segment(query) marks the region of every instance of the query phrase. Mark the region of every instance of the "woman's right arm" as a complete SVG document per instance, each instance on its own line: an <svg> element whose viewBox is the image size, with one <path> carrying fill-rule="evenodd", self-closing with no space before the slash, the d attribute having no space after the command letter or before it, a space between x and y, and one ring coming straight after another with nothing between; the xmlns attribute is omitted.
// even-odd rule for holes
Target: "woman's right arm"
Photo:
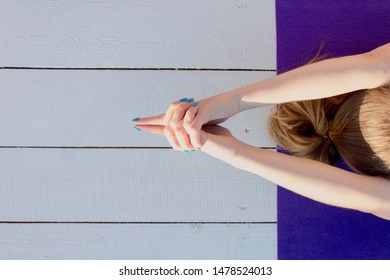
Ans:
<svg viewBox="0 0 390 280"><path fill-rule="evenodd" d="M284 73L267 80L241 88L238 93L240 102L240 111L250 109L265 104L277 104L289 102L325 98L330 97L357 90L382 86L390 81L390 43L366 53L324 60L316 63L306 65Z"/></svg>
<svg viewBox="0 0 390 280"><path fill-rule="evenodd" d="M298 68L260 82L239 88L201 100L197 104L193 102L173 102L166 112L162 125L169 127L171 132L181 141L173 147L178 150L184 150L202 146L200 138L200 130L204 124L217 124L242 111L268 104L277 104L295 101L325 98L361 89L378 87L390 82L390 42L368 53L325 60ZM148 125L149 118L138 120L135 125Z"/></svg>

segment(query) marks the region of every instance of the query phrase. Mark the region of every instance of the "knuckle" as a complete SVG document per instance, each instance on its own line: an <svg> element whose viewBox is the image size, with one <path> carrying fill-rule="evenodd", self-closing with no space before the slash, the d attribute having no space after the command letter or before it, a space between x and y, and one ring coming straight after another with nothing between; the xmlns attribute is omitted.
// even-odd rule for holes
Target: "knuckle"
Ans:
<svg viewBox="0 0 390 280"><path fill-rule="evenodd" d="M198 109L195 107L190 107L187 111L188 114L192 116L192 115L196 114L195 113Z"/></svg>
<svg viewBox="0 0 390 280"><path fill-rule="evenodd" d="M195 109L194 111L193 107L189 109L186 111L185 119L186 118L192 119L195 114Z"/></svg>
<svg viewBox="0 0 390 280"><path fill-rule="evenodd" d="M184 107L182 106L184 105L179 105L176 109L174 114L177 115L183 115L185 112L186 111Z"/></svg>
<svg viewBox="0 0 390 280"><path fill-rule="evenodd" d="M196 124L197 123L192 122L187 124L187 129L194 132L198 130L198 128Z"/></svg>
<svg viewBox="0 0 390 280"><path fill-rule="evenodd" d="M172 102L172 104L171 102L168 108L167 111L168 112L171 111L169 112L175 111L177 107L179 104L176 102Z"/></svg>
<svg viewBox="0 0 390 280"><path fill-rule="evenodd" d="M174 132L177 133L181 133L183 130L184 129L180 126L177 126L173 128Z"/></svg>
<svg viewBox="0 0 390 280"><path fill-rule="evenodd" d="M181 120L183 115L184 115L184 109L180 108L182 109L176 109L172 116L171 120L170 121L170 125L175 126L177 126L177 122Z"/></svg>
<svg viewBox="0 0 390 280"><path fill-rule="evenodd" d="M164 126L164 130L163 130L165 135L169 135L170 133L170 128L166 126L165 128Z"/></svg>
<svg viewBox="0 0 390 280"><path fill-rule="evenodd" d="M174 130L176 131L178 129L178 125L176 121L172 119L171 119L169 123L169 127L170 127Z"/></svg>
<svg viewBox="0 0 390 280"><path fill-rule="evenodd" d="M186 131L190 134L192 134L196 132L196 130L193 126L192 124L185 124L184 127Z"/></svg>
<svg viewBox="0 0 390 280"><path fill-rule="evenodd" d="M191 130L188 125L187 123L183 123L183 128L186 132L190 134L190 130Z"/></svg>

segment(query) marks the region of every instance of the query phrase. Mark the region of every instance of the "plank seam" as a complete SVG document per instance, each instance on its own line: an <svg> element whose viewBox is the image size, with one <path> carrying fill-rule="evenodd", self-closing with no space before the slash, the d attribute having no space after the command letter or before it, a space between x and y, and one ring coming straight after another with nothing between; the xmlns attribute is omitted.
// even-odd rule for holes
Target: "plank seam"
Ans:
<svg viewBox="0 0 390 280"><path fill-rule="evenodd" d="M157 71L155 70L162 71L239 71L252 72L256 71L261 72L276 72L276 69L233 69L211 68L111 68L107 67L99 68L92 68L72 67L74 68L68 67L18 67L4 66L0 68L0 69L5 70L68 70L73 71L71 70L82 71L97 71L101 70L105 71L109 70L110 71Z"/></svg>
<svg viewBox="0 0 390 280"><path fill-rule="evenodd" d="M165 149L170 150L173 148L171 147L153 147L133 146L0 146L0 149ZM276 149L276 147L259 147L257 148L266 149Z"/></svg>
<svg viewBox="0 0 390 280"><path fill-rule="evenodd" d="M97 222L75 221L67 221L69 222L64 221L58 222L60 221L0 221L0 224L242 224L246 225L253 224L275 224L278 222L265 221L267 222L198 222L193 222L189 221L185 222Z"/></svg>

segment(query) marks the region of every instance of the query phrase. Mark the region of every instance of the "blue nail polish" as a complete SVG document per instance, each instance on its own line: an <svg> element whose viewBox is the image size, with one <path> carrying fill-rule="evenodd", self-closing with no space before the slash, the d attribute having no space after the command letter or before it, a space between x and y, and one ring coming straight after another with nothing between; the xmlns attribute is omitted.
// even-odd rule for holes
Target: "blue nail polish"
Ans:
<svg viewBox="0 0 390 280"><path fill-rule="evenodd" d="M140 120L140 118L135 118L131 120L134 122Z"/></svg>
<svg viewBox="0 0 390 280"><path fill-rule="evenodd" d="M194 99L192 98L188 99L184 102L190 103L194 101Z"/></svg>
<svg viewBox="0 0 390 280"><path fill-rule="evenodd" d="M140 128L136 127L134 127L134 130L138 131L142 131Z"/></svg>
<svg viewBox="0 0 390 280"><path fill-rule="evenodd" d="M192 105L192 107L196 107L200 104L197 102L196 102Z"/></svg>
<svg viewBox="0 0 390 280"><path fill-rule="evenodd" d="M189 154L192 153L188 150L184 150L185 153Z"/></svg>
<svg viewBox="0 0 390 280"><path fill-rule="evenodd" d="M201 151L201 148L199 147L195 148L199 151Z"/></svg>
<svg viewBox="0 0 390 280"><path fill-rule="evenodd" d="M178 101L180 102L187 102L188 99L187 98L183 98Z"/></svg>

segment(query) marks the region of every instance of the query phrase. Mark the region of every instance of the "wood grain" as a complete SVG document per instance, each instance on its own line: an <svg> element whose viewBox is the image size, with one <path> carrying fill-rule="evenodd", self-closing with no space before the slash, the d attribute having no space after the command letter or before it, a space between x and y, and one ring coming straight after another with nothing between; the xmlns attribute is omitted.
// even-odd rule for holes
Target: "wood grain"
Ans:
<svg viewBox="0 0 390 280"><path fill-rule="evenodd" d="M275 1L207 0L97 0L93 1L65 0L1 0L0 8L0 259L276 259L276 186L254 175L243 172L198 152L191 155L172 151L164 138L134 131L131 119L163 113L171 102L184 97L203 98L275 76L276 60ZM271 148L275 145L267 137L267 119L270 108L264 107L241 113L223 124L239 139L254 146Z"/></svg>
<svg viewBox="0 0 390 280"><path fill-rule="evenodd" d="M210 1L206 0L195 1L187 0L134 0L130 1L120 0L106 0L86 1L72 0L48 1L2 0L0 4L0 66L37 67L65 67L156 68L203 68L234 69L275 69L276 43L274 1L265 1L249 0L245 1L227 0Z"/></svg>
<svg viewBox="0 0 390 280"><path fill-rule="evenodd" d="M169 147L168 143L164 138L135 132L131 120L136 117L143 117L161 114L165 112L170 103L183 97L191 97L199 99L274 76L274 72L243 72L229 71L225 72L191 71L104 71L0 70L0 82L2 89L0 93L0 132L0 146L64 146ZM252 145L264 147L272 147L267 131L267 119L270 108L261 108L241 113L224 124L228 127L237 138Z"/></svg>
<svg viewBox="0 0 390 280"><path fill-rule="evenodd" d="M145 224L44 224L0 224L0 259L82 259L127 260L148 259L153 260L170 259L197 260L206 259L236 260L245 259L276 259L276 225L258 224L236 224L232 225L226 224L173 224L167 225L159 224L155 225Z"/></svg>
<svg viewBox="0 0 390 280"><path fill-rule="evenodd" d="M112 222L276 222L276 190L274 185L257 176L235 169L225 163L212 159L201 153L189 155L171 150L73 149L0 149L0 175L0 196L2 200L0 204L0 221L23 221Z"/></svg>

